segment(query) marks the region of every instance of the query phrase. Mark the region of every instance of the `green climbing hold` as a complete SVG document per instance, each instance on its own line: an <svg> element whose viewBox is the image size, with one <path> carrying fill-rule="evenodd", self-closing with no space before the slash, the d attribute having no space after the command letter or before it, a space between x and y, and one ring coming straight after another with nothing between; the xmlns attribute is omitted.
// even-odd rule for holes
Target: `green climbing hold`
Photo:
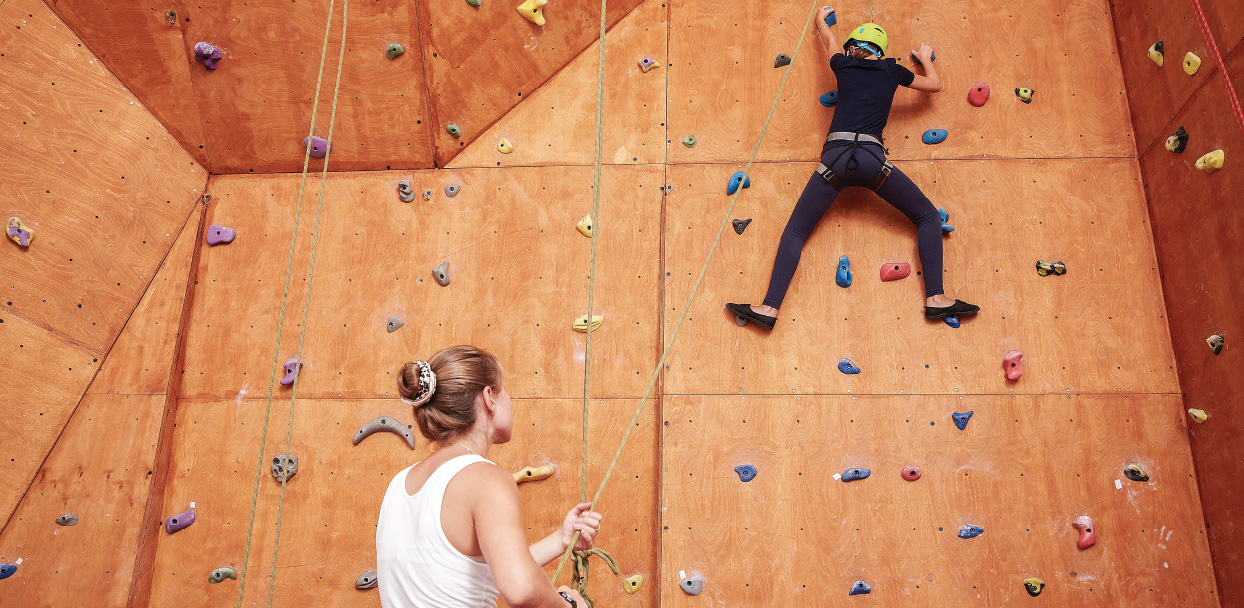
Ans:
<svg viewBox="0 0 1244 608"><path fill-rule="evenodd" d="M446 130L448 134L455 138L461 137L461 131L459 127L455 124L450 123L446 126Z"/></svg>
<svg viewBox="0 0 1244 608"><path fill-rule="evenodd" d="M481 0L466 0L467 4L474 7L479 7L481 4Z"/></svg>
<svg viewBox="0 0 1244 608"><path fill-rule="evenodd" d="M220 583L226 579L232 579L237 580L237 575L234 569L230 567L224 567L214 570L209 576L209 583L214 584Z"/></svg>
<svg viewBox="0 0 1244 608"><path fill-rule="evenodd" d="M387 57L391 60L396 58L404 53L404 48L400 44L396 43L390 43L386 49L386 53Z"/></svg>
<svg viewBox="0 0 1244 608"><path fill-rule="evenodd" d="M688 135L682 142L687 148L691 148L695 146L697 142L695 135Z"/></svg>

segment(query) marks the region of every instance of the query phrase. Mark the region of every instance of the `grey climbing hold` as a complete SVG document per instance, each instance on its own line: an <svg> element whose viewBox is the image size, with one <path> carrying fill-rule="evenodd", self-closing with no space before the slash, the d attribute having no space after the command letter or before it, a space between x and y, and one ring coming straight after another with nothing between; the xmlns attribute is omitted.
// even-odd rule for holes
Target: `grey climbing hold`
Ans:
<svg viewBox="0 0 1244 608"><path fill-rule="evenodd" d="M747 226L752 222L752 218L745 219L734 219L732 222L736 234L742 235Z"/></svg>
<svg viewBox="0 0 1244 608"><path fill-rule="evenodd" d="M403 437L411 449L415 449L415 444L413 435L408 427L401 425L400 422L391 417L380 417L366 423L357 430L353 438L353 445L357 445L372 434L379 432L389 432Z"/></svg>
<svg viewBox="0 0 1244 608"><path fill-rule="evenodd" d="M440 286L448 286L450 283L450 278L448 274L448 262L446 261L434 268L433 273L435 279Z"/></svg>
<svg viewBox="0 0 1244 608"><path fill-rule="evenodd" d="M959 529L958 535L960 538L967 539L973 538L980 535L984 532L984 528L973 525L964 525Z"/></svg>
<svg viewBox="0 0 1244 608"><path fill-rule="evenodd" d="M776 56L774 68L780 68L791 64L791 57L783 53Z"/></svg>
<svg viewBox="0 0 1244 608"><path fill-rule="evenodd" d="M387 57L391 60L396 58L404 53L404 49L401 44L395 43L390 43L386 48L386 53Z"/></svg>
<svg viewBox="0 0 1244 608"><path fill-rule="evenodd" d="M9 577L15 573L17 569L17 565L10 563L0 563L0 579L5 579Z"/></svg>
<svg viewBox="0 0 1244 608"><path fill-rule="evenodd" d="M234 569L230 567L222 567L214 570L209 576L208 581L212 584L220 583L226 579L232 579L237 580L237 575Z"/></svg>
<svg viewBox="0 0 1244 608"><path fill-rule="evenodd" d="M703 578L698 574L681 579L679 586L688 595L696 596L700 594L702 590Z"/></svg>
<svg viewBox="0 0 1244 608"><path fill-rule="evenodd" d="M55 519L55 524L62 526L72 526L77 524L79 520L78 516L71 514L67 513Z"/></svg>
<svg viewBox="0 0 1244 608"><path fill-rule="evenodd" d="M425 200L431 200L433 194L431 190L425 190L423 194L424 201Z"/></svg>
<svg viewBox="0 0 1244 608"><path fill-rule="evenodd" d="M688 135L682 142L684 146L688 148L692 148L696 145L697 141L695 135Z"/></svg>
<svg viewBox="0 0 1244 608"><path fill-rule="evenodd" d="M402 320L394 316L390 316L387 321L387 332L391 333L402 327L404 324Z"/></svg>
<svg viewBox="0 0 1244 608"><path fill-rule="evenodd" d="M952 413L952 418L956 427L964 431L970 419L974 413L974 411L969 411L965 413L956 412Z"/></svg>
<svg viewBox="0 0 1244 608"><path fill-rule="evenodd" d="M455 197L459 192L461 188L459 184L449 184L444 189L445 194L450 198Z"/></svg>
<svg viewBox="0 0 1244 608"><path fill-rule="evenodd" d="M448 134L455 138L459 138L461 135L461 131L459 127L455 124L450 123L446 126L446 130Z"/></svg>
<svg viewBox="0 0 1244 608"><path fill-rule="evenodd" d="M287 455L283 454L278 454L273 457L271 464L271 471L275 479L280 482L286 482L296 474L298 470L298 456L291 454Z"/></svg>
<svg viewBox="0 0 1244 608"><path fill-rule="evenodd" d="M414 202L415 194L409 180L399 180L397 183L397 188L400 200L407 203Z"/></svg>
<svg viewBox="0 0 1244 608"><path fill-rule="evenodd" d="M362 590L366 590L374 588L377 586L378 582L377 578L378 574L376 570L369 570L365 571L357 577L355 583L356 589Z"/></svg>
<svg viewBox="0 0 1244 608"><path fill-rule="evenodd" d="M195 513L194 509L189 509L181 513L170 516L165 520L165 526L166 532L170 535L187 527L194 523L195 519Z"/></svg>
<svg viewBox="0 0 1244 608"><path fill-rule="evenodd" d="M851 596L871 593L871 586L866 582L858 579L852 586L849 592L850 597Z"/></svg>
<svg viewBox="0 0 1244 608"><path fill-rule="evenodd" d="M866 479L871 475L871 470L866 468L851 468L844 471L840 478L844 482Z"/></svg>

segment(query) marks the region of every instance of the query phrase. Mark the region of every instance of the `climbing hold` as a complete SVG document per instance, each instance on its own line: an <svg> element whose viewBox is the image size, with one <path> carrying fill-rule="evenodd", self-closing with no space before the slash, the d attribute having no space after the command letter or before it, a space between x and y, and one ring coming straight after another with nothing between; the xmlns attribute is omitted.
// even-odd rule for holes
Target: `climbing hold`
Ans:
<svg viewBox="0 0 1244 608"><path fill-rule="evenodd" d="M503 137L499 142L497 146L497 150L501 153L506 154L512 153L514 149L512 144L508 139Z"/></svg>
<svg viewBox="0 0 1244 608"><path fill-rule="evenodd" d="M832 90L820 96L819 101L825 107L832 107L836 105L837 98L838 94L838 90Z"/></svg>
<svg viewBox="0 0 1244 608"><path fill-rule="evenodd" d="M466 0L467 4L474 7L479 7L481 4L481 0Z"/></svg>
<svg viewBox="0 0 1244 608"><path fill-rule="evenodd" d="M695 135L687 135L682 142L684 146L688 148L692 148L696 145L697 141Z"/></svg>
<svg viewBox="0 0 1244 608"><path fill-rule="evenodd" d="M401 44L395 43L390 43L386 48L386 53L387 57L391 60L396 58L404 53L404 49Z"/></svg>
<svg viewBox="0 0 1244 608"><path fill-rule="evenodd" d="M390 316L387 321L386 329L388 333L392 333L403 326L404 324L402 320L394 316Z"/></svg>
<svg viewBox="0 0 1244 608"><path fill-rule="evenodd" d="M791 57L783 53L784 54L778 54L776 58L774 68L778 68L786 66L791 64Z"/></svg>
<svg viewBox="0 0 1244 608"><path fill-rule="evenodd" d="M1027 104L1031 103L1031 102L1035 93L1034 89L1020 87L1015 89L1015 94L1019 100Z"/></svg>
<svg viewBox="0 0 1244 608"><path fill-rule="evenodd" d="M221 568L217 568L209 575L208 582L212 584L220 583L226 579L232 579L237 580L237 575L234 569L230 567L225 567Z"/></svg>
<svg viewBox="0 0 1244 608"><path fill-rule="evenodd" d="M409 180L399 180L397 183L397 189L400 201L408 203L413 202L415 194Z"/></svg>
<svg viewBox="0 0 1244 608"><path fill-rule="evenodd" d="M1087 549L1095 544L1096 538L1092 521L1090 517L1086 515L1077 516L1071 524L1079 531L1079 537L1077 541L1077 547L1080 549Z"/></svg>
<svg viewBox="0 0 1244 608"><path fill-rule="evenodd" d="M1211 173L1222 168L1225 159L1223 150L1219 149L1210 152L1198 159L1195 164L1196 168L1207 173Z"/></svg>
<svg viewBox="0 0 1244 608"><path fill-rule="evenodd" d="M437 283L442 286L448 286L450 283L450 278L448 274L448 261L442 263L433 269L433 275Z"/></svg>
<svg viewBox="0 0 1244 608"><path fill-rule="evenodd" d="M319 137L312 136L310 137L304 138L304 146L307 146L310 150L310 156L314 158L323 158L326 154L328 150L329 144L327 140Z"/></svg>
<svg viewBox="0 0 1244 608"><path fill-rule="evenodd" d="M8 222L7 227L7 233L10 238L19 245L24 248L28 247L33 239L33 231L17 217L11 217Z"/></svg>
<svg viewBox="0 0 1244 608"><path fill-rule="evenodd" d="M1189 137L1182 124L1173 135L1167 138L1165 145L1167 150L1176 153L1182 153L1186 147Z"/></svg>
<svg viewBox="0 0 1244 608"><path fill-rule="evenodd" d="M363 590L371 589L376 587L378 582L377 578L378 574L376 570L367 570L358 576L355 583L356 589Z"/></svg>
<svg viewBox="0 0 1244 608"><path fill-rule="evenodd" d="M165 526L166 532L170 535L183 529L194 523L195 519L195 513L194 509L189 509L181 513L170 516L165 520Z"/></svg>
<svg viewBox="0 0 1244 608"><path fill-rule="evenodd" d="M1055 262L1046 262L1039 260L1035 263L1035 267L1039 275L1043 277L1051 275L1061 276L1066 274L1066 267L1065 263L1061 261Z"/></svg>
<svg viewBox="0 0 1244 608"><path fill-rule="evenodd" d="M1208 414L1200 409L1193 408L1189 408L1187 411L1194 421L1199 424L1205 422L1208 418Z"/></svg>
<svg viewBox="0 0 1244 608"><path fill-rule="evenodd" d="M952 328L958 329L961 325L960 319L958 315L949 315L943 318L944 323Z"/></svg>
<svg viewBox="0 0 1244 608"><path fill-rule="evenodd" d="M1189 75L1195 75L1199 69L1202 60L1195 54L1189 51L1185 56L1183 66L1184 71Z"/></svg>
<svg viewBox="0 0 1244 608"><path fill-rule="evenodd" d="M848 593L851 596L871 593L871 586L866 582L858 579L852 586Z"/></svg>
<svg viewBox="0 0 1244 608"><path fill-rule="evenodd" d="M727 195L732 195L739 189L740 183L744 189L750 188L750 178L745 175L743 171L736 171L729 179L727 189Z"/></svg>
<svg viewBox="0 0 1244 608"><path fill-rule="evenodd" d="M880 280L884 282L899 280L908 277L911 271L909 263L903 262L898 263L887 263L882 266L880 270Z"/></svg>
<svg viewBox="0 0 1244 608"><path fill-rule="evenodd" d="M516 483L521 483L531 481L536 481L546 479L555 473L555 469L554 465L542 465L544 466L534 467L528 466L517 472L512 474Z"/></svg>
<svg viewBox="0 0 1244 608"><path fill-rule="evenodd" d="M208 228L206 240L208 245L212 246L231 243L237 234L234 229L213 224Z"/></svg>
<svg viewBox="0 0 1244 608"><path fill-rule="evenodd" d="M941 129L931 129L924 132L922 139L923 143L933 145L942 143L948 137L948 131Z"/></svg>
<svg viewBox="0 0 1244 608"><path fill-rule="evenodd" d="M456 184L452 184L445 186L444 191L446 195L450 198L454 197L459 193L461 189L460 185Z"/></svg>
<svg viewBox="0 0 1244 608"><path fill-rule="evenodd" d="M448 134L455 138L459 138L461 135L461 131L459 127L455 124L450 123L446 126L446 130Z"/></svg>
<svg viewBox="0 0 1244 608"><path fill-rule="evenodd" d="M426 190L423 192L423 196L424 200L431 200L433 194L431 190Z"/></svg>
<svg viewBox="0 0 1244 608"><path fill-rule="evenodd" d="M357 446L361 442L369 436L377 432L389 432L403 437L411 449L415 449L414 437L409 428L410 427L404 427L396 420L390 417L379 417L364 424L357 430L353 437L353 445Z"/></svg>
<svg viewBox="0 0 1244 608"><path fill-rule="evenodd" d="M1003 367L1006 379L1012 381L1018 380L1023 372L1020 362L1023 356L1022 352L1016 350L1012 350L1005 354L1003 361Z"/></svg>
<svg viewBox="0 0 1244 608"><path fill-rule="evenodd" d="M1038 578L1027 578L1023 580L1023 582L1026 591L1030 596L1035 597L1039 596L1045 585L1044 581Z"/></svg>
<svg viewBox="0 0 1244 608"><path fill-rule="evenodd" d="M643 72L648 72L651 70L661 66L661 64L655 60L647 57L645 57L638 60L637 63Z"/></svg>
<svg viewBox="0 0 1244 608"><path fill-rule="evenodd" d="M920 479L922 472L918 467L912 466L905 466L901 474L903 479L910 482Z"/></svg>
<svg viewBox="0 0 1244 608"><path fill-rule="evenodd" d="M825 21L826 25L831 27L836 24L836 12L830 12L825 18L824 23Z"/></svg>
<svg viewBox="0 0 1244 608"><path fill-rule="evenodd" d="M1206 339L1207 344L1215 355L1220 354L1225 344L1225 340L1223 336L1215 334Z"/></svg>
<svg viewBox="0 0 1244 608"><path fill-rule="evenodd" d="M969 411L965 413L956 412L952 413L952 418L956 427L964 431L970 419L974 413L974 411Z"/></svg>
<svg viewBox="0 0 1244 608"><path fill-rule="evenodd" d="M735 467L734 470L739 476L740 480L743 482L749 482L756 477L757 471L753 465L741 465Z"/></svg>
<svg viewBox="0 0 1244 608"><path fill-rule="evenodd" d="M1159 67L1163 67L1164 63L1164 45L1163 41L1157 41L1147 50L1148 57Z"/></svg>
<svg viewBox="0 0 1244 608"><path fill-rule="evenodd" d="M1140 482L1145 482L1149 481L1149 477L1142 470L1139 465L1133 464L1128 464L1124 470L1124 474L1129 480Z"/></svg>
<svg viewBox="0 0 1244 608"><path fill-rule="evenodd" d="M217 63L222 57L220 50L213 45L205 41L202 41L195 44L193 48L195 56L195 60L201 62L206 69L213 70L217 69Z"/></svg>
<svg viewBox="0 0 1244 608"><path fill-rule="evenodd" d="M624 579L624 589L628 595L634 593L639 590L643 582L644 578L641 574L637 574Z"/></svg>
<svg viewBox="0 0 1244 608"><path fill-rule="evenodd" d="M862 370L854 364L848 358L844 358L839 361L838 366L839 371L845 374L850 375L859 374Z"/></svg>
<svg viewBox="0 0 1244 608"><path fill-rule="evenodd" d="M840 258L835 280L837 285L843 288L846 288L850 286L852 282L852 274L850 270L850 262L848 256L842 255Z"/></svg>
<svg viewBox="0 0 1244 608"><path fill-rule="evenodd" d="M581 332L587 332L588 328L587 315L585 314L575 319L571 327L576 331ZM600 327L603 322L604 316L600 315L592 315L591 330L595 331Z"/></svg>
<svg viewBox="0 0 1244 608"><path fill-rule="evenodd" d="M971 105L978 107L983 106L989 98L990 90L988 84L983 81L977 81L968 92L968 100Z"/></svg>
<svg viewBox="0 0 1244 608"><path fill-rule="evenodd" d="M865 479L871 475L870 469L864 468L850 468L845 470L841 476L841 481L846 482Z"/></svg>
<svg viewBox="0 0 1244 608"><path fill-rule="evenodd" d="M973 538L980 535L984 532L984 528L973 525L964 525L959 529L958 535L960 538L967 539Z"/></svg>
<svg viewBox="0 0 1244 608"><path fill-rule="evenodd" d="M942 222L941 228L944 234L948 234L954 231L956 228L948 223L949 217L948 210L938 208L938 213L941 218Z"/></svg>
<svg viewBox="0 0 1244 608"><path fill-rule="evenodd" d="M275 479L280 482L287 482L298 472L298 456L291 454L278 454L273 457L271 464L271 472Z"/></svg>
<svg viewBox="0 0 1244 608"><path fill-rule="evenodd" d="M517 11L526 19L536 25L544 25L546 22L542 12L543 7L548 3L548 0L527 0L517 7Z"/></svg>
<svg viewBox="0 0 1244 608"><path fill-rule="evenodd" d="M17 571L17 565L12 563L0 563L0 580L5 579L9 577Z"/></svg>
<svg viewBox="0 0 1244 608"><path fill-rule="evenodd" d="M302 366L301 362L296 358L292 357L284 363L285 375L279 382L283 385L289 385L293 384Z"/></svg>
<svg viewBox="0 0 1244 608"><path fill-rule="evenodd" d="M57 525L64 526L72 526L77 524L79 520L78 516L72 514L66 513L54 520Z"/></svg>
<svg viewBox="0 0 1244 608"><path fill-rule="evenodd" d="M732 224L735 232L739 235L742 235L747 226L753 221L750 217L746 219L736 219L732 220Z"/></svg>
<svg viewBox="0 0 1244 608"><path fill-rule="evenodd" d="M696 596L700 594L702 589L703 579L700 575L692 575L681 580L679 586L688 595Z"/></svg>
<svg viewBox="0 0 1244 608"><path fill-rule="evenodd" d="M594 221L591 214L586 214L576 225L577 229L585 236L591 238L594 233Z"/></svg>

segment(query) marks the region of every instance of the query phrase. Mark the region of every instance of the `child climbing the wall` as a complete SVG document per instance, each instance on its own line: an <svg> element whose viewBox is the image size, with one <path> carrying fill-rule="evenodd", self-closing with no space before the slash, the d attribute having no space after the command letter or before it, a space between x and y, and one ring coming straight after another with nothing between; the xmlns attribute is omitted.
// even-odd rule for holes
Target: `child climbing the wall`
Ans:
<svg viewBox="0 0 1244 608"><path fill-rule="evenodd" d="M383 608L495 608L498 595L511 607L565 608L585 605L582 598L567 586L555 590L541 567L560 557L577 531L581 532L575 550L590 550L601 524L601 514L590 511L591 503L578 504L569 511L560 529L528 546L513 475L484 458L491 446L511 440L514 413L497 357L474 346L455 346L436 353L430 360L405 363L397 379L402 401L412 406L421 434L440 447L424 460L397 473L389 485L381 506L376 538L379 591Z"/></svg>
<svg viewBox="0 0 1244 608"><path fill-rule="evenodd" d="M917 227L919 253L925 285L925 318L933 319L978 313L980 307L946 296L942 283L943 252L941 218L933 204L907 176L887 161L883 133L898 85L933 94L941 90L941 81L932 61L933 50L926 44L913 53L927 74L917 75L886 56L889 41L884 29L870 22L853 29L839 53L837 39L826 19L835 10L824 6L817 15L818 35L830 56L829 65L837 79L839 91L835 112L819 165L800 196L780 240L766 296L760 306L728 303L726 309L771 331L776 325L778 313L799 262L804 244L840 192L847 187L866 187L907 216Z"/></svg>

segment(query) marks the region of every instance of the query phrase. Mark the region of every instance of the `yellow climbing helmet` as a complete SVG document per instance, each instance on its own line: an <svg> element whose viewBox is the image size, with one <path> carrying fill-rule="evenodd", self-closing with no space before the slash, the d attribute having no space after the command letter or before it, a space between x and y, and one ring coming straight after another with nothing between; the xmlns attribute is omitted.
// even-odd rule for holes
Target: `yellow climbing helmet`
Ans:
<svg viewBox="0 0 1244 608"><path fill-rule="evenodd" d="M874 23L865 23L853 29L844 44L844 50L849 51L856 41L870 43L880 50L880 56L884 56L888 50L888 37L884 29Z"/></svg>

